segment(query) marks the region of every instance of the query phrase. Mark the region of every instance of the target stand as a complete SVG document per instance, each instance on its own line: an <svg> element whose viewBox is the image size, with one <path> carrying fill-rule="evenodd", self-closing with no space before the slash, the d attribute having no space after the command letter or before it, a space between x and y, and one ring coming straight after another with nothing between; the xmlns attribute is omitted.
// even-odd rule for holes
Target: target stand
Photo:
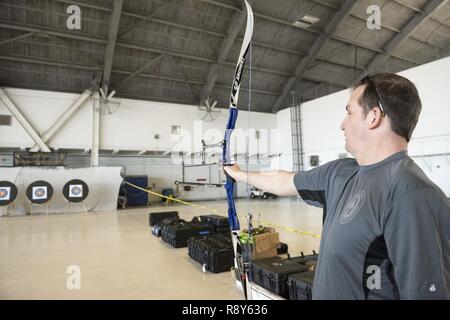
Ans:
<svg viewBox="0 0 450 320"><path fill-rule="evenodd" d="M89 192L89 188L87 184L83 181L79 179L74 179L69 181L64 185L63 190L63 195L66 201L65 213L68 213L71 205L77 204L81 204L84 213L87 214L88 212L84 201L88 196Z"/></svg>
<svg viewBox="0 0 450 320"><path fill-rule="evenodd" d="M0 216L8 216L8 209L11 204L14 212L15 209L14 200L15 200L18 194L18 190L16 186L12 183L8 181L0 181Z"/></svg>
<svg viewBox="0 0 450 320"><path fill-rule="evenodd" d="M53 194L53 188L51 184L47 182L42 180L38 180L30 184L27 189L26 194L27 198L30 203L30 215L33 215L33 207L36 206L41 207L39 206L46 205L46 213L48 216L49 210L48 201L52 198Z"/></svg>
<svg viewBox="0 0 450 320"><path fill-rule="evenodd" d="M14 203L9 204L11 205L4 205L0 206L0 217L5 216L9 216L11 215L7 212L9 212L9 208L11 207L13 212L15 211L15 207Z"/></svg>

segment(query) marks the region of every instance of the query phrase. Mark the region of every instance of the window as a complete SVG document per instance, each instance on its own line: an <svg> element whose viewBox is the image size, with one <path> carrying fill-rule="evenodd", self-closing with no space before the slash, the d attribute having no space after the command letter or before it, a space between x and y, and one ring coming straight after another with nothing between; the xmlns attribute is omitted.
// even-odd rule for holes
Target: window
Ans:
<svg viewBox="0 0 450 320"><path fill-rule="evenodd" d="M311 155L310 158L310 166L315 167L315 166L319 166L319 156L317 155Z"/></svg>
<svg viewBox="0 0 450 320"><path fill-rule="evenodd" d="M12 116L10 115L0 115L0 125L7 126L11 126L12 120Z"/></svg>
<svg viewBox="0 0 450 320"><path fill-rule="evenodd" d="M179 135L181 131L181 127L178 125L172 125L172 132L171 130L172 135Z"/></svg>

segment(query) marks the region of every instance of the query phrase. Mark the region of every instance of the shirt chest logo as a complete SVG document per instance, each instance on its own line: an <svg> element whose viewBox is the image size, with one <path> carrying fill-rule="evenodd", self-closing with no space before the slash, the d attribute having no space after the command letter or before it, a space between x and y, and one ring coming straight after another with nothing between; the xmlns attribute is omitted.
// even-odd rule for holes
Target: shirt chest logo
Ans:
<svg viewBox="0 0 450 320"><path fill-rule="evenodd" d="M353 196L347 203L344 208L339 218L339 223L341 224L345 224L351 221L357 215L364 203L365 197L365 192L366 191L362 190L353 195Z"/></svg>

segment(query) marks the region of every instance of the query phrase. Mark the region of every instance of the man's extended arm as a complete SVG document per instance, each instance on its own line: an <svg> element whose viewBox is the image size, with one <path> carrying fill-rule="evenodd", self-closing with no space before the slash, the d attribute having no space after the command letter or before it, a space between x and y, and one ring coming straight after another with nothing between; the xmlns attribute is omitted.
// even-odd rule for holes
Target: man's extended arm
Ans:
<svg viewBox="0 0 450 320"><path fill-rule="evenodd" d="M295 173L281 170L277 171L265 172L257 173L259 172L247 172L241 171L238 165L234 165L232 166L225 166L224 169L227 173L237 181L242 182L246 182L250 185L254 186L262 190L281 196L292 196L299 195L295 187L293 180Z"/></svg>

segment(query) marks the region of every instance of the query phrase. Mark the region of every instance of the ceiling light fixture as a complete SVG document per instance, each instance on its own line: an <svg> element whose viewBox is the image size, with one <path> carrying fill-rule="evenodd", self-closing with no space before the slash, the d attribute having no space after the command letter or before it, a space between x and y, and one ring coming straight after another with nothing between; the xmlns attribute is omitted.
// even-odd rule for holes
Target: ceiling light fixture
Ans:
<svg viewBox="0 0 450 320"><path fill-rule="evenodd" d="M304 28L308 28L312 25L320 21L320 18L314 16L302 14L293 24L294 26Z"/></svg>

